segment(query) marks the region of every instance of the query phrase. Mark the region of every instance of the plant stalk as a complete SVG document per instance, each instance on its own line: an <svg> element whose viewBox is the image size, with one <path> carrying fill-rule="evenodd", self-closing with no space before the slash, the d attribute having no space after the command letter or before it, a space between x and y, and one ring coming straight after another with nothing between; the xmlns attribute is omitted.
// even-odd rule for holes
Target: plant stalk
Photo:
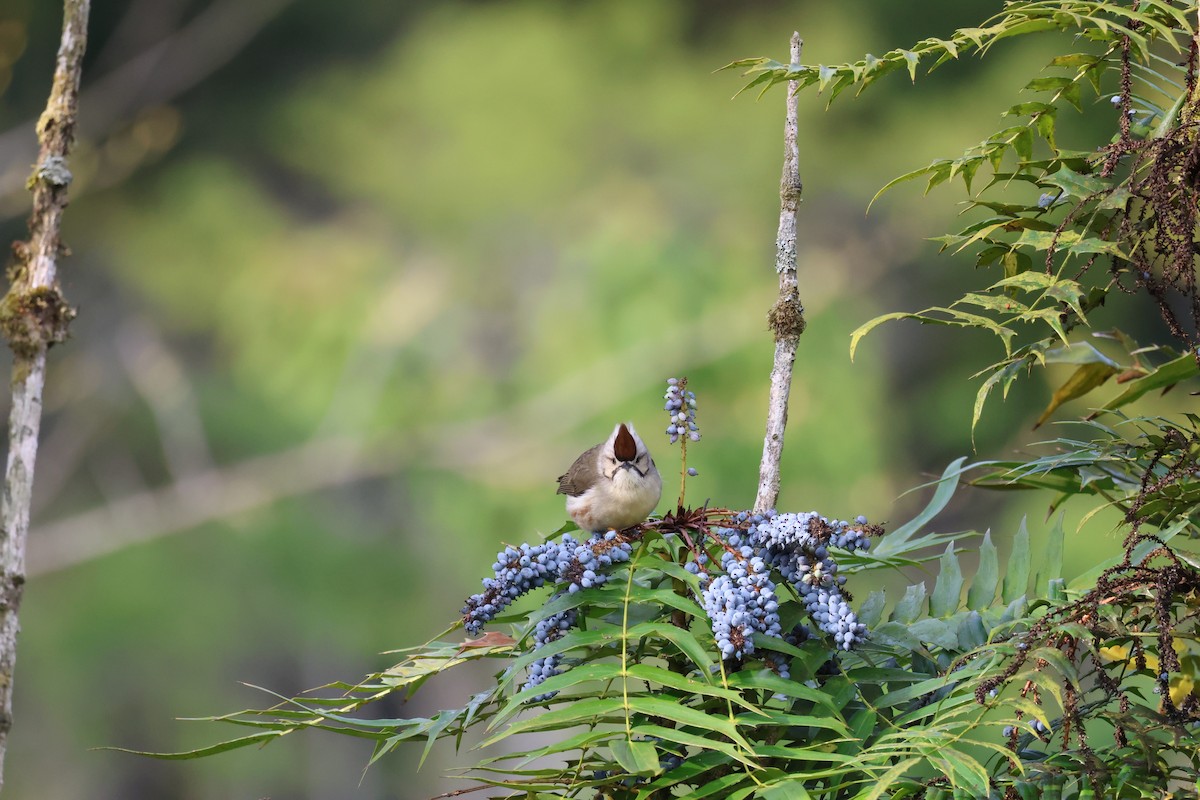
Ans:
<svg viewBox="0 0 1200 800"><path fill-rule="evenodd" d="M789 80L786 96L785 150L780 189L781 207L776 245L776 271L779 277L779 297L767 317L775 339L775 349L760 475L754 510L759 513L775 507L779 495L780 470L793 370L798 341L805 328L804 309L799 297L796 266L797 252L797 236L796 217L803 189L798 166L798 82ZM793 67L800 64L803 42L797 32L791 37L790 56Z"/></svg>
<svg viewBox="0 0 1200 800"><path fill-rule="evenodd" d="M4 493L0 499L0 789L9 733L12 727L12 696L19 622L18 614L25 581L25 559L48 347L66 338L68 325L75 313L62 296L56 276L58 259L62 250L61 223L71 177L65 162L73 144L82 61L86 46L90 0L65 0L63 28L52 85L45 111L36 124L40 153L28 185L34 197L27 242L14 243L16 262L10 270L11 287L0 303L0 328L13 352L12 399Z"/></svg>

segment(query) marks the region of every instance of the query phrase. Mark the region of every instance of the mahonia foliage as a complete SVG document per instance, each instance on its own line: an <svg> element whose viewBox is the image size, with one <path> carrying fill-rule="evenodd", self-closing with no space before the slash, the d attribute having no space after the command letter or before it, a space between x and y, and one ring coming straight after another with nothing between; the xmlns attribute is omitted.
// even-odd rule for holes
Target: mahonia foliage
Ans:
<svg viewBox="0 0 1200 800"><path fill-rule="evenodd" d="M1200 763L1200 560L1192 543L1200 532L1200 417L1185 410L1171 416L1132 416L1136 401L1194 379L1200 371L1200 311L1195 278L1197 193L1200 187L1197 7L1191 3L1146 0L1123 5L1101 2L1011 2L985 24L844 65L788 65L762 58L739 61L754 89L789 83L836 97L899 71L910 78L1018 36L1069 32L1073 51L1058 55L1024 87L1032 95L1002 111L1003 127L962 153L902 175L883 189L924 178L927 189L960 178L978 218L940 240L946 250L971 256L987 283L946 306L888 314L865 323L852 337L851 354L866 332L896 318L988 332L999 340L999 360L979 371L972 429L993 389L1006 394L1020 375L1055 363L1075 366L1041 418L1048 421L1068 400L1103 394L1091 415L1030 459L949 464L922 513L887 533L861 519L843 523L814 514L760 514L684 505L687 442L699 440L694 399L679 381L667 392L668 434L683 447L679 507L634 529L575 539L567 527L545 542L505 548L459 620L433 642L399 652L400 662L359 682L212 719L255 729L252 734L178 757L206 756L312 727L373 740L374 760L409 742L503 745L473 771L471 788L504 787L510 797L709 798L1166 797L1196 796ZM1004 565L990 534L929 530L966 473L979 487L1049 491L1056 505L1082 496L1124 514L1125 552L1068 584L1062 578L1064 535L1060 517L1048 527L1046 551L1034 554L1025 524L1008 537ZM407 697L448 669L495 659L496 678L458 706L427 717L371 719L374 703L397 694ZM1143 346L1122 330L1093 331L1088 317L1100 304L1156 308L1174 339ZM916 582L899 598L850 596L858 572L937 566L933 591ZM1059 115L1083 111L1097 103L1113 122L1100 140L1069 149L1058 134ZM978 548L975 574L966 578L958 554L967 545Z"/></svg>

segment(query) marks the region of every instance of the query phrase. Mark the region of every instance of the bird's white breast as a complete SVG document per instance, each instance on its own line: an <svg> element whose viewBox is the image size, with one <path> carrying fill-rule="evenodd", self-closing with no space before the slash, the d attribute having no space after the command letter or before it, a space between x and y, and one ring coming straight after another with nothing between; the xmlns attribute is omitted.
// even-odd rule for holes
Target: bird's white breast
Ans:
<svg viewBox="0 0 1200 800"><path fill-rule="evenodd" d="M661 495L661 479L656 472L643 477L629 470L620 469L611 480L603 479L583 494L567 500L567 511L574 521L584 530L591 531L628 528L641 522L655 509Z"/></svg>

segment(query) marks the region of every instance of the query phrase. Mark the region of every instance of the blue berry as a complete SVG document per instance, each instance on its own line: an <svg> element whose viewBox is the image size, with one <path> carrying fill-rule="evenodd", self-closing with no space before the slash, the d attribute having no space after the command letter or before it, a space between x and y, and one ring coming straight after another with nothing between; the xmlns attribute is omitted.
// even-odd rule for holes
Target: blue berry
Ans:
<svg viewBox="0 0 1200 800"><path fill-rule="evenodd" d="M523 544L518 547L509 546L499 553L493 567L494 577L483 580L484 591L468 598L462 610L464 625L469 635L477 635L486 623L494 618L516 599L528 592L549 583L563 585L571 593L602 585L609 579L605 571L615 564L629 560L633 543L611 530L603 534L597 533L581 544L568 533L558 542L549 541L535 545Z"/></svg>
<svg viewBox="0 0 1200 800"><path fill-rule="evenodd" d="M577 609L570 609L550 616L538 622L534 636L534 649L536 650L560 638L577 623ZM560 672L559 667L562 657L561 652L535 660L530 666L528 677L523 688L536 686ZM551 700L558 692L549 692L531 698L530 702L536 703Z"/></svg>
<svg viewBox="0 0 1200 800"><path fill-rule="evenodd" d="M838 565L825 545L830 544L849 551L868 548L870 541L862 529L867 523L865 516L857 518L854 525L843 521L826 519L815 512L779 514L771 511L763 515L751 515L745 512L735 515L733 523L747 525L747 530L722 529L718 531L733 547L744 542L765 562L796 588L803 600L810 617L818 628L831 636L839 648L848 650L866 639L866 626L859 622L840 591L846 577L837 575Z"/></svg>
<svg viewBox="0 0 1200 800"><path fill-rule="evenodd" d="M671 378L666 381L668 385L664 400L664 409L669 417L669 425L665 431L671 444L676 443L681 436L686 436L692 441L700 441L699 427L696 421L696 413L697 405L694 393L686 389L687 382L686 378L682 379Z"/></svg>
<svg viewBox="0 0 1200 800"><path fill-rule="evenodd" d="M468 634L477 635L485 623L493 619L518 597L557 578L562 569L563 550L575 541L567 534L561 543L549 542L535 545L523 544L518 547L509 546L497 554L497 558L492 567L495 578L483 579L484 592L469 597L462 610L464 624Z"/></svg>
<svg viewBox="0 0 1200 800"><path fill-rule="evenodd" d="M684 760L683 757L677 754L669 753L660 758L660 766L665 772L676 768L682 765Z"/></svg>
<svg viewBox="0 0 1200 800"><path fill-rule="evenodd" d="M702 590L702 600L710 620L718 648L723 658L741 660L754 652L753 633L757 631L778 638L782 637L774 582L770 580L768 566L758 557L746 558L727 551L723 554L722 563L725 573L708 582Z"/></svg>

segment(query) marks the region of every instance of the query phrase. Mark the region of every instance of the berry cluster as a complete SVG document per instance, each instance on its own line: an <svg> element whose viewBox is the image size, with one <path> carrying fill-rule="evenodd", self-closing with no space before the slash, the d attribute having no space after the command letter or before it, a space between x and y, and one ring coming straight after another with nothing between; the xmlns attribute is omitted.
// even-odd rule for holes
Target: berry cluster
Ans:
<svg viewBox="0 0 1200 800"><path fill-rule="evenodd" d="M509 546L499 553L493 566L494 577L483 579L484 591L468 598L462 610L464 626L468 634L477 636L485 625L523 594L547 584L552 584L569 593L603 585L608 579L607 568L629 559L637 533L629 534L610 531L593 535L582 544L567 533L558 541L549 541L535 545L523 544L518 547ZM573 609L553 615L538 623L535 633L535 650L559 638L576 623L577 615ZM540 658L532 664L526 686L535 686L559 672L561 654ZM553 697L552 693L534 699L540 701Z"/></svg>
<svg viewBox="0 0 1200 800"><path fill-rule="evenodd" d="M560 638L577 624L577 613L576 609L569 609L550 616L538 622L534 635L534 650L538 649ZM561 652L535 660L530 666L527 680L523 688L536 686L553 676L558 674L562 656ZM557 692L549 692L532 698L531 702L544 702L554 697ZM560 595L550 598L554 599Z"/></svg>
<svg viewBox="0 0 1200 800"><path fill-rule="evenodd" d="M572 593L584 588L590 588L604 584L608 578L603 569L628 560L632 551L632 540L613 530L603 533L596 533L586 543L575 546L566 565L559 575L559 580L567 582L567 590ZM570 537L564 535L564 542Z"/></svg>
<svg viewBox="0 0 1200 800"><path fill-rule="evenodd" d="M718 528L716 532L725 546L721 559L723 575L713 578L708 574L703 551L684 567L701 576L702 600L720 651L725 658L741 660L754 652L753 632L783 639L778 612L779 604L769 572L774 571L798 592L815 626L831 636L839 648L847 650L866 639L866 626L858 621L841 591L846 576L838 574L838 565L830 552L830 546L851 551L869 548L868 533L877 530L861 515L853 523L827 519L814 512L800 514L768 512L760 515L742 511L732 517L729 527ZM787 678L788 671L783 659L771 654L766 658L774 670ZM793 630L788 636L797 639L801 631Z"/></svg>
<svg viewBox="0 0 1200 800"><path fill-rule="evenodd" d="M687 436L693 443L701 438L696 418L697 403L694 393L686 389L686 379L682 381L671 377L667 381L668 387L664 397L665 401L664 410L669 414L669 424L665 431L671 444L675 444L682 436Z"/></svg>
<svg viewBox="0 0 1200 800"><path fill-rule="evenodd" d="M518 547L508 546L498 554L492 567L495 577L483 579L484 591L469 597L462 610L465 627L468 634L477 636L485 623L491 620L516 599L529 591L542 586L548 581L555 581L569 566L566 554L574 552L576 542L569 534L564 536L561 543L549 542L535 545L523 544Z"/></svg>
<svg viewBox="0 0 1200 800"><path fill-rule="evenodd" d="M815 512L797 514L788 513L765 515L761 523L751 519L745 535L750 544L764 551L764 559L773 565L802 597L809 615L818 628L832 636L838 648L848 650L866 638L866 626L858 621L839 588L846 583L845 575L838 575L838 564L829 551L830 545L847 551L868 550L870 543L867 532L870 527L866 518L860 515L853 523L825 518Z"/></svg>
<svg viewBox="0 0 1200 800"><path fill-rule="evenodd" d="M754 652L753 633L757 631L780 639L782 635L774 582L770 580L768 566L746 546L741 552L725 551L722 557L723 574L711 580L706 574L701 580L703 605L710 619L718 648L724 658L741 660Z"/></svg>

